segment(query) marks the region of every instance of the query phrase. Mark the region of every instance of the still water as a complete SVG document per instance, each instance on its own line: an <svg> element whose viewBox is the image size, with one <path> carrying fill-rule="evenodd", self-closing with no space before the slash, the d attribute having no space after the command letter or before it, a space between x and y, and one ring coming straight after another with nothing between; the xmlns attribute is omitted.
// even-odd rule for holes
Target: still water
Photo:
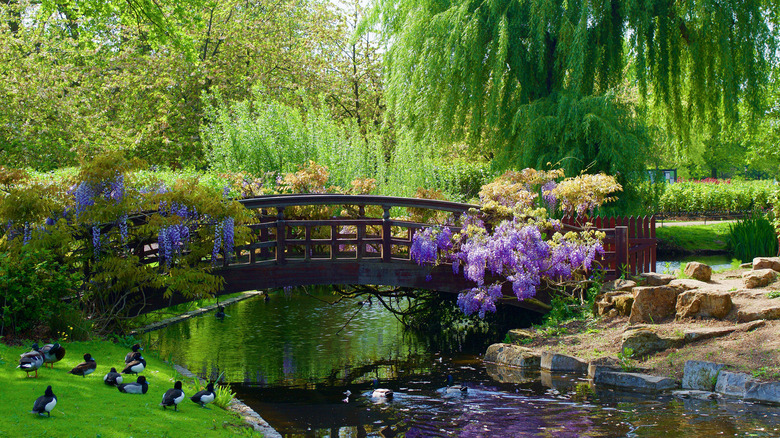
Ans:
<svg viewBox="0 0 780 438"><path fill-rule="evenodd" d="M714 271L719 271L731 269L734 263L738 264L740 263L728 255L692 255L679 258L670 258L662 260L658 260L656 263L656 272L661 273L678 274L682 264L695 261L709 265Z"/></svg>
<svg viewBox="0 0 780 438"><path fill-rule="evenodd" d="M405 332L399 322L380 305L347 300L331 305L335 295L287 296L273 294L269 302L255 298L226 308L227 317L222 322L209 313L151 334L146 343L174 361L209 379L222 375L237 394L285 437L524 437L658 437L780 436L780 408L738 402L678 400L668 396L649 396L594 390L581 377L531 373L485 364L478 358L487 346L448 353L433 350L425 340ZM371 382L374 378L397 393L390 402L371 398ZM446 391L447 375L468 388L467 396Z"/></svg>

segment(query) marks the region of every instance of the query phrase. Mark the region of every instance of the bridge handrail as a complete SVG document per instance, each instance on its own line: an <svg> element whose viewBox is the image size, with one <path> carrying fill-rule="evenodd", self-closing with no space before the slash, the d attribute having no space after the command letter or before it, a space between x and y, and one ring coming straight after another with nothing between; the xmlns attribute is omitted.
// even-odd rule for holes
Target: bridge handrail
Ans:
<svg viewBox="0 0 780 438"><path fill-rule="evenodd" d="M336 205L340 204L353 205L373 205L385 207L395 207L420 208L461 213L465 212L472 208L479 208L479 205L449 201L374 195L323 194L285 194L281 195L269 195L237 200L249 209L264 208L287 207L310 205Z"/></svg>

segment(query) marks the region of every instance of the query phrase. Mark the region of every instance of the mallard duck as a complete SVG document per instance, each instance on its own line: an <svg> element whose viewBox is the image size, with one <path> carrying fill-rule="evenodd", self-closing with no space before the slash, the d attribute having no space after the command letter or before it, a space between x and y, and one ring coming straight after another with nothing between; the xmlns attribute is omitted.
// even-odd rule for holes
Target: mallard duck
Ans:
<svg viewBox="0 0 780 438"><path fill-rule="evenodd" d="M123 393L140 394L145 394L148 390L148 384L144 376L139 376L136 382L128 383L124 383L117 385L118 390Z"/></svg>
<svg viewBox="0 0 780 438"><path fill-rule="evenodd" d="M36 413L40 415L46 413L49 418L51 413L57 402L57 398L53 392L50 384L46 389L44 395L37 398L35 402L31 413Z"/></svg>
<svg viewBox="0 0 780 438"><path fill-rule="evenodd" d="M160 405L163 406L164 410L169 406L174 406L175 411L177 411L177 407L180 402L184 399L185 395L182 389L182 381L175 381L174 388L167 390L164 394Z"/></svg>
<svg viewBox="0 0 780 438"><path fill-rule="evenodd" d="M123 379L122 375L116 371L116 368L112 367L109 372L104 377L104 382L108 385L116 386L122 383Z"/></svg>
<svg viewBox="0 0 780 438"><path fill-rule="evenodd" d="M215 317L218 319L224 319L226 315L224 311L224 307L221 305L219 305L216 312L215 313Z"/></svg>
<svg viewBox="0 0 780 438"><path fill-rule="evenodd" d="M140 345L136 343L131 348L132 351L126 354L125 361L126 364L132 362L134 359L134 355L140 351L138 350L143 351L143 349Z"/></svg>
<svg viewBox="0 0 780 438"><path fill-rule="evenodd" d="M468 393L468 387L461 385L453 385L454 380L452 375L448 375L447 380L447 386L443 390L444 393L453 395L457 394L464 395Z"/></svg>
<svg viewBox="0 0 780 438"><path fill-rule="evenodd" d="M39 351L43 354L44 360L44 364L49 363L53 370L53 364L63 359L66 352L64 347L58 343L52 344L47 344Z"/></svg>
<svg viewBox="0 0 780 438"><path fill-rule="evenodd" d="M37 378L37 370L42 366L44 362L44 358L40 351L37 343L32 345L32 351L24 353L20 355L19 365L17 367L26 372L29 378L29 373L35 371L35 378Z"/></svg>
<svg viewBox="0 0 780 438"><path fill-rule="evenodd" d="M393 390L384 388L379 388L379 383L377 379L373 379L373 391L371 397L379 399L391 399L393 396Z"/></svg>
<svg viewBox="0 0 780 438"><path fill-rule="evenodd" d="M194 402L200 404L200 406L205 408L205 405L211 402L213 402L216 397L214 390L214 383L209 382L205 390L201 390L191 397L189 398Z"/></svg>
<svg viewBox="0 0 780 438"><path fill-rule="evenodd" d="M89 353L83 355L84 361L68 372L75 375L80 375L84 377L89 374L90 374L96 370L96 362Z"/></svg>
<svg viewBox="0 0 780 438"><path fill-rule="evenodd" d="M140 353L136 352L132 361L128 363L121 373L126 374L136 374L136 375L144 370L146 366L146 362Z"/></svg>

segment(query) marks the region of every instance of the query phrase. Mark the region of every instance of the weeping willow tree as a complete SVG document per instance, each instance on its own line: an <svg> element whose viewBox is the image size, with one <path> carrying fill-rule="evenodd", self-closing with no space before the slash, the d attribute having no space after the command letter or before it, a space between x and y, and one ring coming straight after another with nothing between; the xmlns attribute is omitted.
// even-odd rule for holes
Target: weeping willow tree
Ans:
<svg viewBox="0 0 780 438"><path fill-rule="evenodd" d="M381 26L387 41L387 95L389 107L401 125L442 144L466 143L502 167L541 166L558 161L570 172L589 169L621 174L624 178L642 171L650 151L644 108L662 113L664 126L684 143L691 131L706 128L715 133L740 119L738 107L759 114L775 43L766 19L772 8L758 0L376 0L372 22Z"/></svg>

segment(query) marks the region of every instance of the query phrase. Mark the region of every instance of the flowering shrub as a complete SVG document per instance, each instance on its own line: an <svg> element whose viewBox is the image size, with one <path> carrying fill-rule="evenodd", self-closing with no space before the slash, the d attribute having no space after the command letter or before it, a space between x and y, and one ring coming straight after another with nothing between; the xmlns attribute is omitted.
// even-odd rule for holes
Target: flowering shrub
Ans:
<svg viewBox="0 0 780 438"><path fill-rule="evenodd" d="M508 172L487 185L480 191L481 209L467 214L461 232L453 235L449 228L429 227L415 234L411 250L412 259L422 265L431 265L444 261L451 261L454 273L461 272L467 278L478 286L459 295L458 304L465 314L478 313L481 317L487 312L495 312L495 303L502 295L502 287L505 282L511 283L514 294L521 300L533 297L543 282L572 279L578 272L587 272L598 252L603 252L602 244L603 234L594 230L562 233L561 221L548 219L548 210L541 206L541 202L553 210L559 203L564 213L590 211L613 198L606 196L622 188L612 177L604 175L583 175L556 183L553 179L562 175L562 171L540 172L525 168L523 172Z"/></svg>

